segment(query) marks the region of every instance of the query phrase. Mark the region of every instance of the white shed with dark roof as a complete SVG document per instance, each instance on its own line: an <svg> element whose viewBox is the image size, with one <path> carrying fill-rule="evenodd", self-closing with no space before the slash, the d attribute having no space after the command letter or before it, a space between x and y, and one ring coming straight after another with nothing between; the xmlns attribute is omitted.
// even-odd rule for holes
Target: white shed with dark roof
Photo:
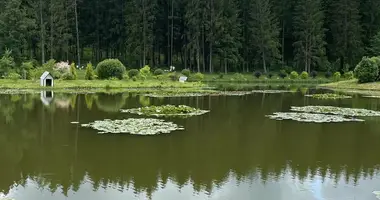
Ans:
<svg viewBox="0 0 380 200"><path fill-rule="evenodd" d="M42 87L53 87L54 85L54 80L53 76L48 72L46 71L41 75L40 79L40 83Z"/></svg>

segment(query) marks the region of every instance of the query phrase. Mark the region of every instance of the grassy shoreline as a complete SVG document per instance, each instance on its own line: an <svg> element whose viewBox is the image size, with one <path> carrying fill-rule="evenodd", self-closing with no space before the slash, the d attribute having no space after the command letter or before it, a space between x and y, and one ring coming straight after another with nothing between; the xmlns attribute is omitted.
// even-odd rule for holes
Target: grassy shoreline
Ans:
<svg viewBox="0 0 380 200"><path fill-rule="evenodd" d="M367 83L359 84L357 80L355 79L352 80L335 82L326 84L322 84L318 86L320 88L336 90L336 89L343 90L359 90L376 91L380 91L380 82Z"/></svg>

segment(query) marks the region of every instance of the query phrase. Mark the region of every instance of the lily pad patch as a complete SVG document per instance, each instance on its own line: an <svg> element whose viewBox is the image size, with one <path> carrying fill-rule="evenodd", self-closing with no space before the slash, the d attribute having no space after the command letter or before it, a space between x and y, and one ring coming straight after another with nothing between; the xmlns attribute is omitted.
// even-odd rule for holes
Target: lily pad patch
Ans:
<svg viewBox="0 0 380 200"><path fill-rule="evenodd" d="M327 123L336 122L361 122L365 120L355 118L351 118L338 115L321 114L311 113L288 112L287 112L277 112L271 115L267 115L270 119L279 120L292 120L301 122L316 123Z"/></svg>
<svg viewBox="0 0 380 200"><path fill-rule="evenodd" d="M346 116L365 117L380 117L380 111L376 111L364 109L356 108L345 108L330 106L311 106L297 107L293 106L292 108L291 106L291 111L309 113L329 114Z"/></svg>
<svg viewBox="0 0 380 200"><path fill-rule="evenodd" d="M82 127L92 128L99 131L99 134L121 134L144 135L154 135L171 133L171 132L179 130L184 130L184 128L172 122L168 122L163 120L157 119L143 118L139 119L135 118L128 118L130 119L116 120L102 120L92 122L88 124L81 124Z"/></svg>
<svg viewBox="0 0 380 200"><path fill-rule="evenodd" d="M121 112L141 115L154 116L158 117L173 116L183 116L181 117L191 116L202 115L209 112L208 110L203 110L195 108L190 107L185 105L177 105L179 106L171 105L164 105L162 106L151 106L139 108L125 109L121 110Z"/></svg>
<svg viewBox="0 0 380 200"><path fill-rule="evenodd" d="M324 94L318 94L306 95L304 96L309 97L317 99L334 99L332 100L337 99L348 99L353 97L345 95L330 93L326 93Z"/></svg>

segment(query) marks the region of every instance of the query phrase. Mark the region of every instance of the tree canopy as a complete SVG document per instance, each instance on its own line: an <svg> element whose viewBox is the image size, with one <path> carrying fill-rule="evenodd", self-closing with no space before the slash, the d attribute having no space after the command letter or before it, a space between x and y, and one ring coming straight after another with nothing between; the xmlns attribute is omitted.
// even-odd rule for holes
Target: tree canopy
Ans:
<svg viewBox="0 0 380 200"><path fill-rule="evenodd" d="M236 71L243 72L280 70L287 66L299 71L326 70L342 70L348 68L353 69L363 56L373 56L378 53L380 24L380 4L378 0L285 0L278 1L270 0L110 0L106 1L96 0L1 0L0 5L0 57L9 50L16 63L31 61L43 63L50 59L61 61L74 61L83 65L87 62L97 63L107 58L118 58L129 68L140 68L144 66L167 68L172 65L179 69L185 68L203 72L227 72Z"/></svg>

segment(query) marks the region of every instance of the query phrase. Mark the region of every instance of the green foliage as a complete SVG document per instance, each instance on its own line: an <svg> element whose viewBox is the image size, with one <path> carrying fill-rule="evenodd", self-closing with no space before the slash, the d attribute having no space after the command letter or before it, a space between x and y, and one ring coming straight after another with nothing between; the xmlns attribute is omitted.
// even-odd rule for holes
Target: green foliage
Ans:
<svg viewBox="0 0 380 200"><path fill-rule="evenodd" d="M354 79L354 72L352 71L347 71L349 72L345 72L343 75L344 78L350 80L350 79Z"/></svg>
<svg viewBox="0 0 380 200"><path fill-rule="evenodd" d="M144 66L144 67L140 69L140 76L144 78L145 79L151 76L151 74L150 67L147 65Z"/></svg>
<svg viewBox="0 0 380 200"><path fill-rule="evenodd" d="M191 71L188 69L184 69L181 71L181 75L182 74L187 77L190 77Z"/></svg>
<svg viewBox="0 0 380 200"><path fill-rule="evenodd" d="M339 81L341 77L341 73L339 72L335 72L333 75L334 82L335 81Z"/></svg>
<svg viewBox="0 0 380 200"><path fill-rule="evenodd" d="M256 78L260 78L262 75L262 73L260 71L256 71L255 73L254 71L254 75Z"/></svg>
<svg viewBox="0 0 380 200"><path fill-rule="evenodd" d="M172 81L178 81L180 76L181 75L175 72L171 72L173 73L169 73L168 76Z"/></svg>
<svg viewBox="0 0 380 200"><path fill-rule="evenodd" d="M191 76L191 79L194 81L202 81L204 79L204 75L202 73L198 72L199 73L195 73L195 74Z"/></svg>
<svg viewBox="0 0 380 200"><path fill-rule="evenodd" d="M273 74L269 72L267 75L267 76L270 80L273 76Z"/></svg>
<svg viewBox="0 0 380 200"><path fill-rule="evenodd" d="M132 69L128 71L128 75L130 79L131 78L135 77L139 75L139 71L136 69Z"/></svg>
<svg viewBox="0 0 380 200"><path fill-rule="evenodd" d="M72 63L70 66L70 72L72 76L73 79L71 80L76 80L77 78L77 71L76 70L75 63Z"/></svg>
<svg viewBox="0 0 380 200"><path fill-rule="evenodd" d="M156 69L154 72L155 77L156 76L165 74L163 73L165 72L161 69Z"/></svg>
<svg viewBox="0 0 380 200"><path fill-rule="evenodd" d="M331 78L332 74L330 71L327 71L325 74L325 78Z"/></svg>
<svg viewBox="0 0 380 200"><path fill-rule="evenodd" d="M304 71L300 74L300 78L303 79L308 79L309 75L306 71Z"/></svg>
<svg viewBox="0 0 380 200"><path fill-rule="evenodd" d="M355 78L356 77L359 81L359 83L363 83L372 82L376 81L379 75L379 68L375 60L367 57L363 57L359 64L356 67L354 71Z"/></svg>
<svg viewBox="0 0 380 200"><path fill-rule="evenodd" d="M290 79L294 79L293 80L298 78L299 75L298 74L296 71L292 71L290 74Z"/></svg>
<svg viewBox="0 0 380 200"><path fill-rule="evenodd" d="M6 50L4 54L0 60L0 78L8 73L8 71L14 68L16 64L15 63L13 57L11 55L12 52L10 50Z"/></svg>
<svg viewBox="0 0 380 200"><path fill-rule="evenodd" d="M312 71L310 74L310 75L312 78L316 78L318 75L319 74L315 71Z"/></svg>
<svg viewBox="0 0 380 200"><path fill-rule="evenodd" d="M73 74L69 72L65 72L67 73L62 74L61 79L64 80L75 80L75 78Z"/></svg>
<svg viewBox="0 0 380 200"><path fill-rule="evenodd" d="M106 59L98 64L97 67L97 73L99 78L102 79L109 79L114 77L120 79L122 79L125 71L126 70L124 65L117 59Z"/></svg>
<svg viewBox="0 0 380 200"><path fill-rule="evenodd" d="M88 80L94 80L95 78L95 74L92 63L90 62L88 63L87 63L85 75L85 79Z"/></svg>
<svg viewBox="0 0 380 200"><path fill-rule="evenodd" d="M239 73L235 73L233 76L233 79L239 82L242 82L247 81L247 80L243 74Z"/></svg>
<svg viewBox="0 0 380 200"><path fill-rule="evenodd" d="M10 79L16 81L20 79L21 79L21 75L17 74L19 73L13 72L11 72L7 74L6 79Z"/></svg>
<svg viewBox="0 0 380 200"><path fill-rule="evenodd" d="M280 70L279 74L278 75L279 77L283 79L287 77L288 74L287 74L285 70Z"/></svg>
<svg viewBox="0 0 380 200"><path fill-rule="evenodd" d="M373 37L371 41L370 40L370 45L369 50L372 55L380 55L380 32L379 30L375 36L373 36Z"/></svg>
<svg viewBox="0 0 380 200"><path fill-rule="evenodd" d="M33 68L33 62L29 61L30 62L23 62L21 65L21 72L22 78L27 79L31 79L31 71Z"/></svg>

